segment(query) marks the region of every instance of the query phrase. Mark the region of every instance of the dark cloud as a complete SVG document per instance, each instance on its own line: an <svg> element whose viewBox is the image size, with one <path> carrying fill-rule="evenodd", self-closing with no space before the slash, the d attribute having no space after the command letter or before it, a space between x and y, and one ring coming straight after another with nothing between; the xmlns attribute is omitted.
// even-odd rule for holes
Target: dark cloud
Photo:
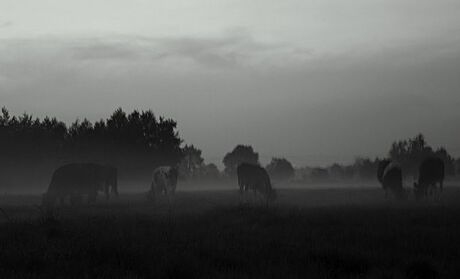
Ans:
<svg viewBox="0 0 460 279"><path fill-rule="evenodd" d="M96 39L72 42L78 46L70 47L75 59L80 60L85 60L148 59L165 63L174 63L179 61L190 62L195 66L213 69L226 69L266 62L271 60L275 57L281 57L286 58L311 56L312 52L301 48L277 44L262 43L253 38L246 30L238 29L237 31L227 32L218 37L206 38L182 37L171 37L155 38L135 36L131 36L121 37L116 40L106 40Z"/></svg>
<svg viewBox="0 0 460 279"><path fill-rule="evenodd" d="M10 27L14 24L13 23L12 21L1 21L0 19L0 28L5 28Z"/></svg>
<svg viewBox="0 0 460 279"><path fill-rule="evenodd" d="M163 38L154 40L161 54L160 58L170 58L181 57L189 59L203 66L215 68L225 68L234 67L239 65L243 65L256 56L265 54L270 51L277 51L281 50L280 46L261 43L256 41L248 32L239 30L238 32L230 32L219 38Z"/></svg>
<svg viewBox="0 0 460 279"><path fill-rule="evenodd" d="M138 51L135 47L127 43L113 42L115 43L99 42L94 43L92 42L86 45L73 47L71 51L74 52L74 58L80 60L100 60L123 59L134 59L139 56Z"/></svg>

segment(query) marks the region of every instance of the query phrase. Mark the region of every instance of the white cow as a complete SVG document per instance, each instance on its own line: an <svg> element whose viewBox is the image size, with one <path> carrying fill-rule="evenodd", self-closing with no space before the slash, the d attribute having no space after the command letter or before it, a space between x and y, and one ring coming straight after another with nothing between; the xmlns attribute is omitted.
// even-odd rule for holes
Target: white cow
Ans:
<svg viewBox="0 0 460 279"><path fill-rule="evenodd" d="M177 168L169 166L161 166L156 168L153 172L152 177L151 187L149 193L149 198L154 200L158 194L163 194L169 196L167 197L174 195L177 183L178 172Z"/></svg>

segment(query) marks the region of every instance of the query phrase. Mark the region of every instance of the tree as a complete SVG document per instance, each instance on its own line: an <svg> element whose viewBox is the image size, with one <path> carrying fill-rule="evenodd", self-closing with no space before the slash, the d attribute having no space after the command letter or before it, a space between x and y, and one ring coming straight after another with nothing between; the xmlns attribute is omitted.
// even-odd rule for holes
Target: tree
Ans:
<svg viewBox="0 0 460 279"><path fill-rule="evenodd" d="M113 113L107 121L107 131L111 139L120 143L121 143L126 136L126 132L128 125L128 120L126 114L122 109L123 108L117 108Z"/></svg>
<svg viewBox="0 0 460 279"><path fill-rule="evenodd" d="M316 183L325 182L329 180L329 174L327 170L328 169L316 167L318 168L314 168L311 170L310 177L311 181Z"/></svg>
<svg viewBox="0 0 460 279"><path fill-rule="evenodd" d="M455 161L455 172L457 176L460 175L460 158L457 158Z"/></svg>
<svg viewBox="0 0 460 279"><path fill-rule="evenodd" d="M354 167L356 170L358 174L361 179L369 179L367 180L375 179L377 171L379 159L372 160L368 158L365 158L359 157L355 159Z"/></svg>
<svg viewBox="0 0 460 279"><path fill-rule="evenodd" d="M37 176L46 175L59 165L71 161L83 161L113 164L120 169L120 175L146 174L150 173L153 167L160 165L177 165L182 157L181 140L176 129L177 125L174 120L160 117L158 121L152 111L137 111L127 114L119 107L107 120L100 120L93 124L87 119L74 121L69 128L62 122L54 118L45 117L42 121L25 113L18 117L10 115L7 109L3 108L0 114L0 153L2 157L0 164L0 185L26 185L30 184L19 180L23 178L32 180L36 183L38 177L17 177L17 173L32 173ZM43 181L47 181L50 177L42 177Z"/></svg>
<svg viewBox="0 0 460 279"><path fill-rule="evenodd" d="M335 163L328 167L328 171L331 178L335 180L342 180L346 178L345 166L343 166L337 163Z"/></svg>
<svg viewBox="0 0 460 279"><path fill-rule="evenodd" d="M183 157L180 164L180 172L182 177L190 178L198 176L201 168L203 168L204 160L202 157L202 151L192 145L185 145L182 150Z"/></svg>
<svg viewBox="0 0 460 279"><path fill-rule="evenodd" d="M287 159L283 158L272 158L271 162L266 166L267 172L269 173L270 177L276 180L287 180L293 178L294 174L294 168L290 162Z"/></svg>
<svg viewBox="0 0 460 279"><path fill-rule="evenodd" d="M454 176L455 174L455 161L453 157L449 155L446 149L442 147L440 148L438 148L434 153L434 155L442 160L444 160L443 161L445 165L445 175L448 176Z"/></svg>
<svg viewBox="0 0 460 279"><path fill-rule="evenodd" d="M212 163L208 164L203 166L203 178L206 179L211 180L215 180L219 178L220 176L220 172L216 165Z"/></svg>
<svg viewBox="0 0 460 279"><path fill-rule="evenodd" d="M253 164L259 164L259 157L258 153L254 152L253 148L248 145L237 145L233 150L225 155L223 159L223 163L225 167L224 171L227 175L231 176L235 176L237 166L243 162Z"/></svg>
<svg viewBox="0 0 460 279"><path fill-rule="evenodd" d="M3 106L1 110L2 114L1 116L0 114L0 127L4 127L8 125L10 118L9 111L4 107Z"/></svg>
<svg viewBox="0 0 460 279"><path fill-rule="evenodd" d="M390 159L401 164L402 169L405 176L409 175L410 176L416 177L418 173L418 168L422 161L428 157L433 156L440 158L444 161L446 169L446 175L454 175L454 160L448 153L445 148L441 147L435 151L427 143L424 136L420 133L413 138L406 140L393 142L389 152Z"/></svg>

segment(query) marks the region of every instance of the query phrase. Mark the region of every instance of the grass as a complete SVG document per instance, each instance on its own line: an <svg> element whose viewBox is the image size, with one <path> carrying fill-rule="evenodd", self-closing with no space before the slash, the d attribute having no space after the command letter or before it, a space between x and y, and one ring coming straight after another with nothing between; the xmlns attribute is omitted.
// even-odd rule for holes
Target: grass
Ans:
<svg viewBox="0 0 460 279"><path fill-rule="evenodd" d="M34 197L5 197L0 200L8 217L0 225L0 273L3 278L298 278L456 278L460 271L460 207L455 204L460 191L450 187L442 203L409 201L405 203L384 201L380 189L326 190L280 190L280 201L268 208L258 204L239 205L236 191L178 193L173 209L168 210L165 200L156 205L148 204L142 195L125 195L116 201L100 201L94 205L74 208L64 207L55 212L42 212L33 207ZM30 205L24 204L21 200L27 200Z"/></svg>

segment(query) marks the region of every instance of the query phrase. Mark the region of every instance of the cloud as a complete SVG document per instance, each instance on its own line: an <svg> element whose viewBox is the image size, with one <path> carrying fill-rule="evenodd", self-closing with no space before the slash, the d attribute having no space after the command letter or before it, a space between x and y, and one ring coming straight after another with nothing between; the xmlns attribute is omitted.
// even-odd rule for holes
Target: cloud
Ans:
<svg viewBox="0 0 460 279"><path fill-rule="evenodd" d="M448 139L460 137L456 124L460 118L458 109L460 82L458 78L460 50L455 38L449 43L438 42L385 49L379 52L357 52L338 55L325 55L293 46L259 41L248 32L224 32L216 37L157 37L121 36L90 38L45 37L38 39L14 40L0 40L0 96L4 105L18 112L26 111L42 116L51 113L70 121L78 117L88 117L94 120L107 115L121 104L127 111L134 108L149 109L177 120L181 134L187 142L197 143L209 154L223 154L237 143L246 142L253 144L258 151L268 154L310 154L322 149L326 155L352 159L354 155L383 155L392 140L423 132L436 143L443 143L450 150L459 144Z"/></svg>
<svg viewBox="0 0 460 279"><path fill-rule="evenodd" d="M280 46L266 43L257 42L247 31L241 31L227 33L220 37L212 38L193 38L189 37L181 38L164 38L154 39L153 42L161 54L158 58L165 59L174 58L182 58L191 60L197 64L205 67L218 68L231 68L245 65L256 62L262 56L266 55L271 52L278 52L281 56L284 51Z"/></svg>
<svg viewBox="0 0 460 279"><path fill-rule="evenodd" d="M0 21L0 28L5 28L9 27L13 25L13 22L11 21Z"/></svg>
<svg viewBox="0 0 460 279"><path fill-rule="evenodd" d="M76 46L70 49L74 53L73 57L78 60L95 60L130 59L134 59L138 57L138 54L135 47L131 46L126 43L116 42L112 43L108 42L92 42L86 45Z"/></svg>
<svg viewBox="0 0 460 279"><path fill-rule="evenodd" d="M258 41L248 32L243 29L238 29L225 32L220 36L212 37L158 37L124 36L109 39L99 38L95 39L75 40L69 43L75 45L70 48L74 59L87 61L96 60L149 60L160 64L156 66L165 65L169 68L180 67L189 67L215 70L220 69L230 69L249 66L285 64L296 61L301 61L313 54L311 50L279 44Z"/></svg>

